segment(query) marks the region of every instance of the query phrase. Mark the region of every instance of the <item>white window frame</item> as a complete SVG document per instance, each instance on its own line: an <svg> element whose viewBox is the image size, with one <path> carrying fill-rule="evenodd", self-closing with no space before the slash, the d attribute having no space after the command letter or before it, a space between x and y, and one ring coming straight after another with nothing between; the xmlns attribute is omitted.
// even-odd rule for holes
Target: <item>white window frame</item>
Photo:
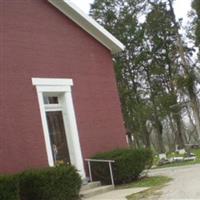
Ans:
<svg viewBox="0 0 200 200"><path fill-rule="evenodd" d="M50 138L47 121L46 116L46 111L43 97L44 93L58 93L62 94L62 105L64 106L63 119L65 122L65 130L67 137L67 141L68 145L71 164L74 165L79 172L83 179L84 177L85 179L85 173L82 154L81 149L79 138L78 130L77 126L76 119L73 102L71 90L71 88L73 85L73 80L71 79L64 79L42 78L32 78L32 85L36 86L37 93L40 110L41 117L44 136L49 166L54 166L53 154L52 154Z"/></svg>

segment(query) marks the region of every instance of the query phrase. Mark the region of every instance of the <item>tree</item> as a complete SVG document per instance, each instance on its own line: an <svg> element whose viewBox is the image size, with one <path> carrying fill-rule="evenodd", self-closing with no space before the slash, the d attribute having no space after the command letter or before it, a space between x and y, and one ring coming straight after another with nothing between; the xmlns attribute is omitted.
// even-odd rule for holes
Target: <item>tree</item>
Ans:
<svg viewBox="0 0 200 200"><path fill-rule="evenodd" d="M134 135L135 143L135 147L144 146L148 147L152 146L151 135L157 135L157 151L164 152L165 148L166 138L173 136L165 131L165 127L169 127L175 139L175 143L184 148L185 138L183 114L186 108L193 111L195 122L196 131L200 133L200 121L198 108L197 87L197 80L195 76L195 66L190 62L189 57L192 53L192 49L188 48L187 44L183 42L180 32L180 23L176 21L172 0L95 0L91 7L90 14L102 25L122 42L126 45L125 51L119 54L114 56L114 62L118 87L121 101L125 124L128 132ZM190 106L187 102L191 102Z"/></svg>
<svg viewBox="0 0 200 200"><path fill-rule="evenodd" d="M193 112L193 115L195 119L196 129L197 134L198 132L199 141L200 143L200 120L199 103L197 95L197 91L196 84L197 78L195 74L195 66L192 66L192 64L189 59L191 51L190 50L184 43L183 40L179 31L180 29L180 27L177 21L176 20L175 14L173 6L173 1L175 0L168 0L170 14L171 14L174 27L176 32L176 36L177 42L176 41L177 47L177 52L180 57L181 63L181 69L184 73L183 76L180 77L185 87L183 87L188 96L191 103L191 108Z"/></svg>
<svg viewBox="0 0 200 200"><path fill-rule="evenodd" d="M198 0L193 0L192 4L192 8L194 9L196 13L195 22L194 21L195 25L195 29L196 43L199 48L200 46L200 1Z"/></svg>
<svg viewBox="0 0 200 200"><path fill-rule="evenodd" d="M151 85L150 87L152 91L151 93L152 103L154 101L155 113L159 113L159 120L158 118L154 121L157 122L157 127L161 127L161 122L168 117L170 120L171 128L174 129L174 122L176 127L175 134L176 142L180 147L184 147L184 135L181 128L181 109L178 105L178 94L176 86L174 81L176 78L177 69L176 64L177 58L174 54L176 47L176 32L173 25L171 15L169 11L165 2L161 2L157 1L157 3L151 3L151 10L148 14L145 24L145 29L146 45L148 46L149 52L148 65L146 65L146 72L147 70L149 75L148 81ZM160 141L162 138L160 135ZM158 134L162 134L161 132Z"/></svg>
<svg viewBox="0 0 200 200"><path fill-rule="evenodd" d="M114 60L116 75L122 105L122 109L125 121L125 125L128 131L129 131L134 135L135 141L136 146L141 146L141 143L146 146L150 145L149 137L149 133L146 126L146 121L150 118L148 110L150 109L148 104L141 98L142 86L141 82L138 81L141 77L142 70L141 65L143 58L143 28L139 23L138 19L138 15L144 8L144 0L137 0L133 1L129 0L95 0L91 7L90 14L102 25L108 30L116 36L122 42L126 45L126 50L120 54L115 56Z"/></svg>

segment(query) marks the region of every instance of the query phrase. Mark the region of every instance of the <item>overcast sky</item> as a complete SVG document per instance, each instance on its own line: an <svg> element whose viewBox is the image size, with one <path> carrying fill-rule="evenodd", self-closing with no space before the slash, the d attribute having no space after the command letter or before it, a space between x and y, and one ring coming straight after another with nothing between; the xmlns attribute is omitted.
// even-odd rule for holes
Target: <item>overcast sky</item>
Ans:
<svg viewBox="0 0 200 200"><path fill-rule="evenodd" d="M191 6L191 1L193 0L176 0L175 3L175 8L177 17L180 18L186 19L187 17L187 12L190 10ZM88 13L90 8L90 4L94 1L92 0L70 0L74 3L81 9L86 13Z"/></svg>

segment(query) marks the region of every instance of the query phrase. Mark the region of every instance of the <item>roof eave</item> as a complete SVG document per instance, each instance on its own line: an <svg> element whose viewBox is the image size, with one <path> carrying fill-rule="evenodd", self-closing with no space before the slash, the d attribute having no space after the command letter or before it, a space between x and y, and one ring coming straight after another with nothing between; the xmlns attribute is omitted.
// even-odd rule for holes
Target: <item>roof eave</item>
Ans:
<svg viewBox="0 0 200 200"><path fill-rule="evenodd" d="M47 0L65 15L91 35L102 44L107 48L114 54L118 53L124 50L125 48L125 46L117 39L110 33L107 30L97 23L97 22L87 15L76 6L68 0Z"/></svg>

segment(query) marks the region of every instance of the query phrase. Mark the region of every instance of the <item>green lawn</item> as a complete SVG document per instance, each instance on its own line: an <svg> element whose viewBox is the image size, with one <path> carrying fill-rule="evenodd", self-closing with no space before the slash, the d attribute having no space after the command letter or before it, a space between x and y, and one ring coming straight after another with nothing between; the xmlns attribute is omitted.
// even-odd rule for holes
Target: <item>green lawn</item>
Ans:
<svg viewBox="0 0 200 200"><path fill-rule="evenodd" d="M125 198L127 198L127 200L150 200L157 199L161 196L162 192L160 191L164 185L160 186L153 187L145 191L131 195Z"/></svg>
<svg viewBox="0 0 200 200"><path fill-rule="evenodd" d="M155 176L153 177L148 177L142 178L136 181L129 184L126 184L121 186L117 186L118 189L121 189L137 187L152 187L159 186L168 182L172 180L171 178L164 176Z"/></svg>
<svg viewBox="0 0 200 200"><path fill-rule="evenodd" d="M149 187L149 189L143 192L142 192L135 194L132 195L128 197L128 200L140 200L145 199L149 196L153 194L153 195L157 195L159 190L160 189L166 184L173 179L163 176L155 176L153 177L146 177L136 181L129 184L124 185L122 186L118 186L117 189L133 188L136 187Z"/></svg>
<svg viewBox="0 0 200 200"><path fill-rule="evenodd" d="M156 168L160 168L171 167L181 166L188 165L196 164L200 163L200 149L194 149L196 150L192 150L190 151L196 155L196 160L192 161L184 161L178 162L167 164L161 166L157 166ZM167 155L168 158L175 156L181 156L181 155L170 153L168 154ZM154 163L155 164L159 163L158 162L158 158L155 158Z"/></svg>

